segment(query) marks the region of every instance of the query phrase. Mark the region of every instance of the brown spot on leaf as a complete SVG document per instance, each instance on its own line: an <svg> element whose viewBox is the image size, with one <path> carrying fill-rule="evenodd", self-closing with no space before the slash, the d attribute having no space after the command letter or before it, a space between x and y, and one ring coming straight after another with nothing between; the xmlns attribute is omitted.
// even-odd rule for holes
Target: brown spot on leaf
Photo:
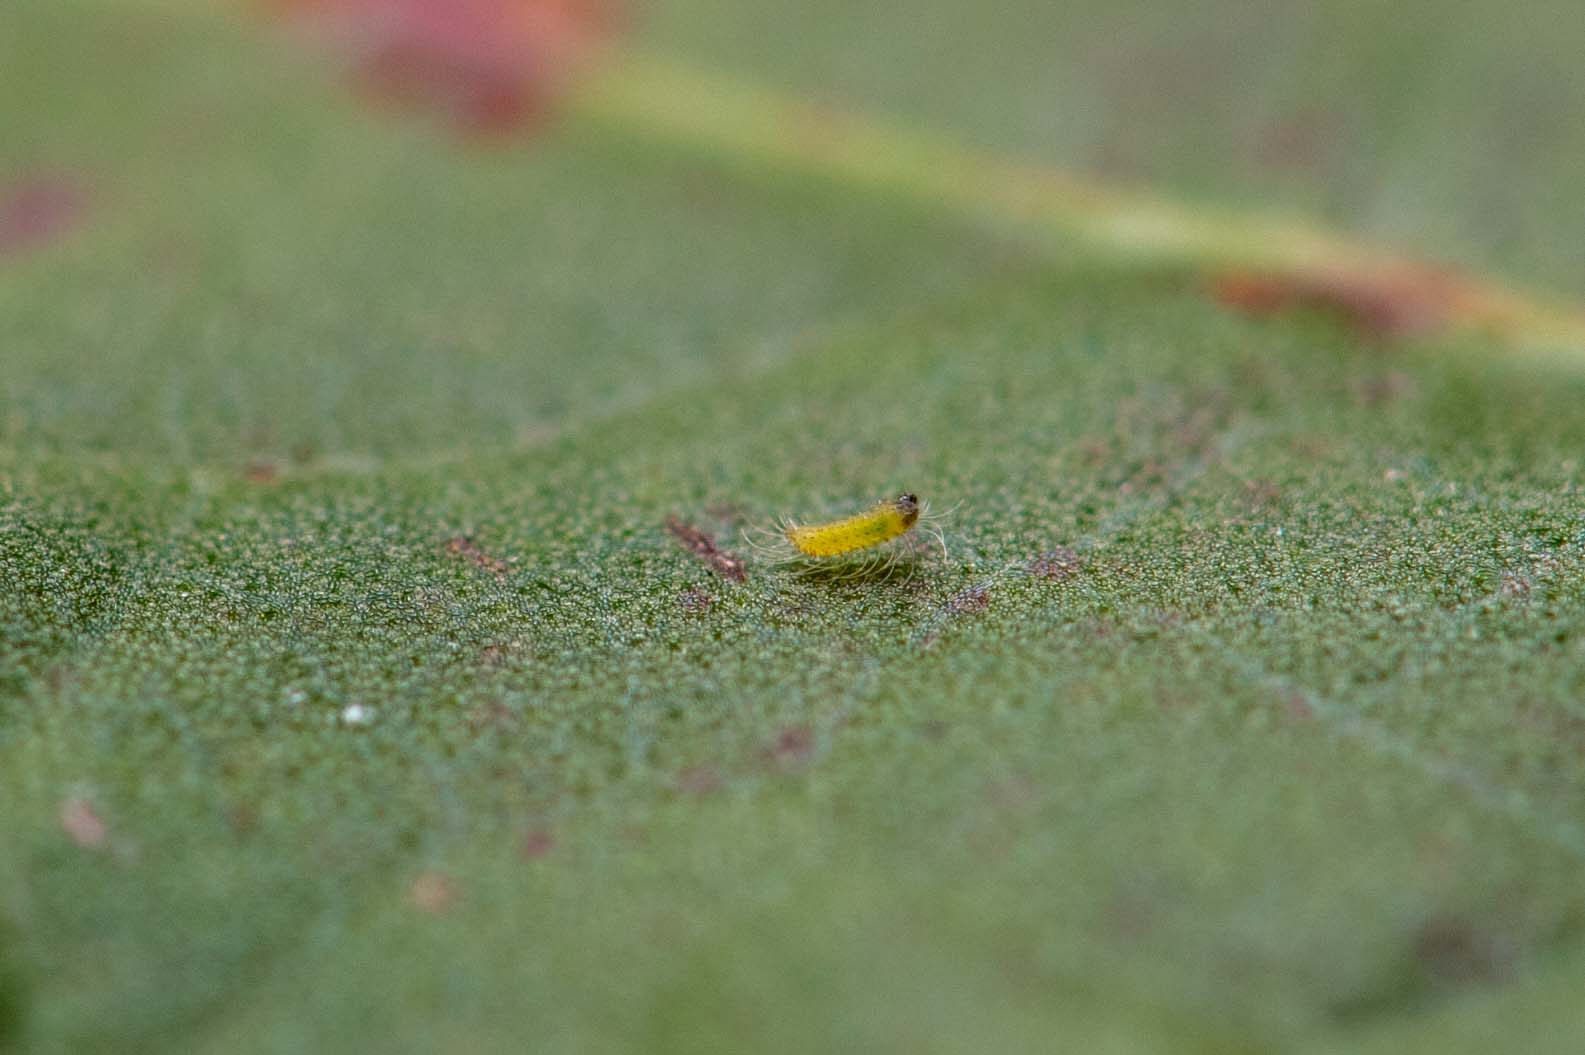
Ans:
<svg viewBox="0 0 1585 1055"><path fill-rule="evenodd" d="M90 801L82 797L72 797L63 802L59 815L60 824L68 836L80 848L95 850L105 849L108 842L108 827Z"/></svg>
<svg viewBox="0 0 1585 1055"><path fill-rule="evenodd" d="M984 611L990 603L991 592L989 587L981 585L968 588L953 596L948 602L947 607L949 612L954 615L974 614Z"/></svg>
<svg viewBox="0 0 1585 1055"><path fill-rule="evenodd" d="M1307 108L1267 123L1258 130L1254 150L1256 160L1269 167L1303 171L1315 169L1331 158L1341 135L1341 122L1337 114L1318 108Z"/></svg>
<svg viewBox="0 0 1585 1055"><path fill-rule="evenodd" d="M531 830L524 835L520 845L521 856L526 860L536 860L544 857L553 849L556 843L553 834L547 829L540 828Z"/></svg>
<svg viewBox="0 0 1585 1055"><path fill-rule="evenodd" d="M1319 461L1329 458L1333 453L1333 441L1331 437L1319 434L1301 434L1289 439L1287 446L1295 455L1306 460Z"/></svg>
<svg viewBox="0 0 1585 1055"><path fill-rule="evenodd" d="M1277 502L1281 495L1281 489L1271 481L1263 479L1253 479L1245 482L1243 488L1244 499L1252 508L1261 509L1267 507Z"/></svg>
<svg viewBox="0 0 1585 1055"><path fill-rule="evenodd" d="M803 766L812 758L815 745L815 738L813 730L807 726L793 726L781 730L772 744L767 747L765 752L769 762L778 768L789 769Z"/></svg>
<svg viewBox="0 0 1585 1055"><path fill-rule="evenodd" d="M470 732L477 734L486 730L511 728L518 723L518 715L509 707L496 699L475 706L468 712L467 721Z"/></svg>
<svg viewBox="0 0 1585 1055"><path fill-rule="evenodd" d="M1315 717L1315 712L1311 702L1300 692L1291 692L1285 695L1282 702L1284 714L1289 718L1296 721L1309 721Z"/></svg>
<svg viewBox="0 0 1585 1055"><path fill-rule="evenodd" d="M510 570L510 563L494 556L481 549L470 537L456 536L446 542L447 551L451 554L469 561L481 569L492 573L499 577L505 576Z"/></svg>
<svg viewBox="0 0 1585 1055"><path fill-rule="evenodd" d="M1226 392L1212 389L1195 396L1208 402L1197 404L1186 410L1180 418L1169 423L1169 436L1174 446L1184 452L1200 457L1211 452L1220 430L1226 421L1228 398Z"/></svg>
<svg viewBox="0 0 1585 1055"><path fill-rule="evenodd" d="M702 589L695 588L684 592L678 599L679 606L688 614L701 615L709 612L714 602L710 594Z"/></svg>
<svg viewBox="0 0 1585 1055"><path fill-rule="evenodd" d="M1092 467L1097 467L1108 461L1112 453L1112 444L1107 439L1087 435L1079 440L1077 446L1080 457L1085 465Z"/></svg>
<svg viewBox="0 0 1585 1055"><path fill-rule="evenodd" d="M75 227L86 211L89 197L84 186L73 178L58 174L40 174L23 178L0 188L0 257L39 248L56 240Z"/></svg>
<svg viewBox="0 0 1585 1055"><path fill-rule="evenodd" d="M1436 980L1451 984L1468 984L1495 981L1511 972L1515 955L1512 944L1497 934L1475 925L1468 920L1453 916L1438 916L1424 923L1414 935L1413 950L1418 963Z"/></svg>
<svg viewBox="0 0 1585 1055"><path fill-rule="evenodd" d="M1334 314L1364 336L1397 339L1433 333L1448 326L1477 296L1466 281L1450 271L1419 264L1395 263L1386 265L1287 271L1238 271L1223 273L1213 281L1213 295L1219 303L1242 314L1259 317L1296 310L1319 310Z"/></svg>
<svg viewBox="0 0 1585 1055"><path fill-rule="evenodd" d="M491 668L502 668L531 654L532 650L527 642L519 639L489 643L478 651L478 661L483 666Z"/></svg>
<svg viewBox="0 0 1585 1055"><path fill-rule="evenodd" d="M455 882L443 873L432 871L427 871L417 876L409 887L408 900L414 908L431 915L440 915L447 911L454 903L459 895Z"/></svg>
<svg viewBox="0 0 1585 1055"><path fill-rule="evenodd" d="M243 803L232 806L226 813L226 820L235 835L246 836L251 834L257 829L260 819L258 809L250 804Z"/></svg>
<svg viewBox="0 0 1585 1055"><path fill-rule="evenodd" d="M1042 554L1029 563L1029 572L1033 577L1049 582L1060 582L1078 575L1082 568L1082 560L1073 549L1059 546Z"/></svg>
<svg viewBox="0 0 1585 1055"><path fill-rule="evenodd" d="M271 0L273 10L323 41L346 63L359 87L376 100L434 114L458 131L478 135L497 135L521 128L541 117L582 61L615 30L617 0Z"/></svg>
<svg viewBox="0 0 1585 1055"><path fill-rule="evenodd" d="M724 578L737 582L746 582L745 564L741 559L720 549L712 535L675 517L667 517L665 528L691 553Z"/></svg>
<svg viewBox="0 0 1585 1055"><path fill-rule="evenodd" d="M707 796L719 790L722 786L722 780L719 774L712 766L693 766L683 769L677 776L675 783L676 789L683 794L699 797Z"/></svg>
<svg viewBox="0 0 1585 1055"><path fill-rule="evenodd" d="M280 467L274 462L260 460L249 463L244 470L244 478L250 483L261 485L273 484L280 476Z"/></svg>
<svg viewBox="0 0 1585 1055"><path fill-rule="evenodd" d="M1350 386L1356 403L1364 407L1374 407L1398 401L1413 394L1415 387L1414 379L1406 372L1392 370L1379 375L1358 379Z"/></svg>
<svg viewBox="0 0 1585 1055"><path fill-rule="evenodd" d="M1144 461L1133 475L1118 486L1118 492L1123 495L1129 495L1159 487L1168 482L1170 475L1170 468L1167 464L1152 458Z"/></svg>
<svg viewBox="0 0 1585 1055"><path fill-rule="evenodd" d="M1499 573L1499 581L1498 594L1503 597L1521 597L1529 594L1534 585L1531 578L1523 572L1509 569L1505 569Z"/></svg>

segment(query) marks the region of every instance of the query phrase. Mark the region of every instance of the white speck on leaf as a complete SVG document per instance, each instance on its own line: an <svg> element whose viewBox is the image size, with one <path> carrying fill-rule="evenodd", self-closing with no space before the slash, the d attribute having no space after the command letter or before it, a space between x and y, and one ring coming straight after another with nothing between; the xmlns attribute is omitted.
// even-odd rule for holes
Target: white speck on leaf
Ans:
<svg viewBox="0 0 1585 1055"><path fill-rule="evenodd" d="M358 703L353 703L344 708L341 713L341 720L345 725L354 726L362 726L371 723L374 717L374 708Z"/></svg>

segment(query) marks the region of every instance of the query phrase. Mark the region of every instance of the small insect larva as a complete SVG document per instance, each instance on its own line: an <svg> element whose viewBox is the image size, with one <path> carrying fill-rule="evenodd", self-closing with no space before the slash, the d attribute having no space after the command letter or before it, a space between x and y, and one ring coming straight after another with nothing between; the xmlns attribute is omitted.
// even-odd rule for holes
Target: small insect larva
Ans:
<svg viewBox="0 0 1585 1055"><path fill-rule="evenodd" d="M894 498L883 500L852 516L820 523L802 523L785 517L773 526L749 528L743 532L744 540L759 558L779 565L790 565L803 571L842 580L871 576L881 572L887 575L906 557L917 555L916 533L929 535L946 555L945 539L938 522L947 514L932 514L928 503L912 493L904 493ZM850 554L864 554L857 562L842 560ZM898 546L886 545L901 540Z"/></svg>
<svg viewBox="0 0 1585 1055"><path fill-rule="evenodd" d="M877 546L900 537L913 529L920 517L921 509L917 495L905 493L896 498L882 501L855 515L829 522L813 524L787 524L784 528L785 536L799 554L812 558L830 558Z"/></svg>

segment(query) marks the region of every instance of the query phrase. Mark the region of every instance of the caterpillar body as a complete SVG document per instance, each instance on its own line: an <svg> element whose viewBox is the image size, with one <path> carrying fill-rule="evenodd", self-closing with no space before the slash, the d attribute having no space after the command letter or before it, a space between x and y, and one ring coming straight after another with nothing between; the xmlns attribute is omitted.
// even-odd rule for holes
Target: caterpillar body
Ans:
<svg viewBox="0 0 1585 1055"><path fill-rule="evenodd" d="M937 521L945 514L931 514L928 503L912 493L906 493L880 501L849 517L808 524L784 518L774 526L745 530L744 539L760 558L776 563L793 565L821 575L833 574L840 579L863 577L881 570L888 574L905 556L917 554L914 531L929 535L946 555L945 541ZM855 563L844 559L853 554L862 555Z"/></svg>
<svg viewBox="0 0 1585 1055"><path fill-rule="evenodd" d="M900 537L910 531L920 519L921 507L917 495L905 493L896 498L882 501L855 515L829 522L803 525L790 523L784 527L785 536L799 554L811 558L830 558L877 546Z"/></svg>

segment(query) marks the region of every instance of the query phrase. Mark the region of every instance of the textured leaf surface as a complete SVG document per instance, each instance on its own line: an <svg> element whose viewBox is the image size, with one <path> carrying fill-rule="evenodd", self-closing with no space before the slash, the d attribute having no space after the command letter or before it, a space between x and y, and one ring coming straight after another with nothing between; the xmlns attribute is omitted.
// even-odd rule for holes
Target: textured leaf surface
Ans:
<svg viewBox="0 0 1585 1055"><path fill-rule="evenodd" d="M1008 232L797 174L755 171L576 120L488 148L365 105L291 35L191 4L29 2L0 14L0 97L0 173L66 173L92 204L0 264L0 1044L45 1051L1576 1051L1582 1036L1585 695L1585 374L1477 339L1395 348L1322 316L1247 318L1220 305L1197 275L1124 273L1079 248L1055 258ZM1083 164L1071 141L1035 134L1041 104L995 71L1039 63L1030 10L1009 4L970 29L863 5L741 42L791 9L694 3L643 12L638 35L658 48L905 114L1007 148ZM1436 171L1472 119L1470 84L1401 35L1375 33L1367 5L1305 26L1371 74L1343 86L1372 143L1392 143L1405 173ZM778 514L834 516L906 489L949 507L948 549L884 578L801 578L758 560L737 537ZM1360 224L1569 286L1582 265L1528 225L1507 230L1455 185L1424 216L1384 211ZM1535 79L1533 40L1487 37L1479 4L1444 22L1437 50L1515 75L1482 106L1578 86ZM1179 15L1145 4L1137 16L1077 9L1040 38L1063 43L1178 39ZM1179 140L1145 137L1158 177L1236 197L1258 191ZM1584 147L1482 160L1559 198ZM1400 184L1348 148L1359 195L1390 203ZM1267 59L1271 82L1300 98L1322 63ZM1221 94L1177 103L1214 133ZM1559 6L1550 40L1580 39L1579 19ZM949 53L965 72L914 95ZM1071 61L1061 75L1102 94L1107 82Z"/></svg>

